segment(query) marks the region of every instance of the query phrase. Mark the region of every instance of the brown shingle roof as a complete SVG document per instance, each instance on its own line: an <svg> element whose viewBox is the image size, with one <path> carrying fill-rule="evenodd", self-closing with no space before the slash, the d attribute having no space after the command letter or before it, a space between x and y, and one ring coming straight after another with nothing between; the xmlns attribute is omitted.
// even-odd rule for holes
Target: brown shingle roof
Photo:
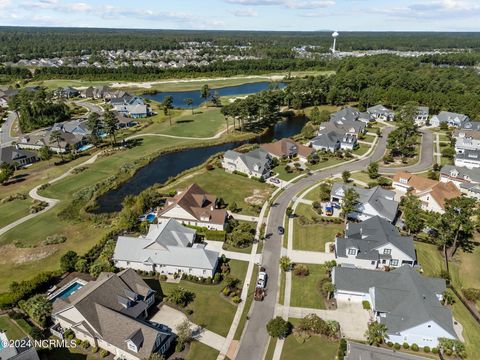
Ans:
<svg viewBox="0 0 480 360"><path fill-rule="evenodd" d="M446 200L462 196L461 195L461 191L450 181L446 183L439 182L432 188L431 195L444 210Z"/></svg>
<svg viewBox="0 0 480 360"><path fill-rule="evenodd" d="M224 224L226 216L226 210L215 208L217 198L213 195L206 193L200 186L195 183L193 183L185 190L172 197L167 199L167 204L170 203L158 212L158 216L161 216L173 208L177 205L186 211L200 222L202 217L209 217L209 222L216 224Z"/></svg>
<svg viewBox="0 0 480 360"><path fill-rule="evenodd" d="M393 182L400 182L400 179L407 179L407 185L413 188L418 191L423 191L431 188L438 183L437 181L416 175L412 174L408 172L396 172L393 178Z"/></svg>
<svg viewBox="0 0 480 360"><path fill-rule="evenodd" d="M307 146L297 143L293 140L286 138L282 139L272 143L262 144L261 146L264 150L273 155L278 157L289 156L297 154L304 157L308 157L314 150ZM296 147L296 154L294 152L292 155L292 147Z"/></svg>

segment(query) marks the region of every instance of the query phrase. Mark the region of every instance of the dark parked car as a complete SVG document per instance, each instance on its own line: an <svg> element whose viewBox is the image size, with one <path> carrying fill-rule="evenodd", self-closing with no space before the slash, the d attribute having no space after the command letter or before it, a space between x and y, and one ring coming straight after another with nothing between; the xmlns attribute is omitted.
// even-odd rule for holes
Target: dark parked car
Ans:
<svg viewBox="0 0 480 360"><path fill-rule="evenodd" d="M278 229L278 234L281 235L283 235L285 231L283 227L282 226L278 226L277 231Z"/></svg>

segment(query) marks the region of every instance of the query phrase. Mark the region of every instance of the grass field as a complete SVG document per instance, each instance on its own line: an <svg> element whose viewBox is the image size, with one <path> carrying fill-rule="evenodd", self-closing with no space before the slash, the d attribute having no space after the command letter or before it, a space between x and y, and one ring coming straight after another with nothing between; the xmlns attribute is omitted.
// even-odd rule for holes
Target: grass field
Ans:
<svg viewBox="0 0 480 360"><path fill-rule="evenodd" d="M307 264L310 274L305 277L299 277L292 274L292 285L290 306L295 307L303 307L321 309L325 309L324 301L318 285L320 280L326 277L325 268L321 265L311 264Z"/></svg>
<svg viewBox="0 0 480 360"><path fill-rule="evenodd" d="M226 127L225 118L221 113L219 108L196 109L193 116L190 110L176 111L179 116L173 117L171 126L169 119L165 117L158 104L156 110L159 114L149 119L153 122L153 124L139 133L155 133L175 136L201 138L206 137L211 137L215 135L220 131Z"/></svg>
<svg viewBox="0 0 480 360"><path fill-rule="evenodd" d="M367 153L371 147L372 146L362 143L358 143L359 147L353 151L353 154L360 156L361 156Z"/></svg>
<svg viewBox="0 0 480 360"><path fill-rule="evenodd" d="M356 173L352 173L350 178L354 180L357 180L369 184L367 183L372 182L376 180L374 179L370 179L370 178L367 173L363 172L354 172Z"/></svg>
<svg viewBox="0 0 480 360"><path fill-rule="evenodd" d="M272 169L273 173L278 173L278 178L285 181L289 181L299 176L300 175L305 174L305 171L302 171L294 169L291 173L288 173L285 169L285 165L279 165Z"/></svg>
<svg viewBox="0 0 480 360"><path fill-rule="evenodd" d="M376 137L375 135L365 134L364 137L365 138L361 141L365 141L368 142L373 143Z"/></svg>
<svg viewBox="0 0 480 360"><path fill-rule="evenodd" d="M339 345L339 341L329 341L329 340L319 336L313 336L308 340L302 344L297 341L293 335L289 335L286 339L282 351L280 360L294 360L298 359L307 360L335 360ZM298 324L299 319L288 319L294 325Z"/></svg>
<svg viewBox="0 0 480 360"><path fill-rule="evenodd" d="M337 165L345 161L346 160L334 158L329 158L327 161L318 163L313 165L309 165L309 169L313 171L324 169L331 166Z"/></svg>
<svg viewBox="0 0 480 360"><path fill-rule="evenodd" d="M277 338L272 338L270 337L266 354L264 360L272 360L273 358L275 347L277 342Z"/></svg>
<svg viewBox="0 0 480 360"><path fill-rule="evenodd" d="M316 251L325 252L325 243L335 241L335 235L338 233L343 231L343 224L325 224L325 223L309 225L300 225L298 218L294 219L293 234L293 249L298 250ZM310 205L304 204L299 204L295 212L298 216L303 215L308 218L316 214Z"/></svg>
<svg viewBox="0 0 480 360"><path fill-rule="evenodd" d="M236 311L237 306L226 300L220 292L223 288L223 284L211 285L198 284L186 281L181 281L180 284L162 282L161 285L164 295L168 296L169 292L175 288L180 286L187 290L194 292L196 296L194 301L188 307L194 311L190 319L198 325L204 326L208 329L223 336L227 335ZM231 271L231 275L241 280L243 287L243 282L249 263L235 260L230 260Z"/></svg>
<svg viewBox="0 0 480 360"><path fill-rule="evenodd" d="M2 315L1 317L0 315L0 330L5 331L8 339L11 340L15 340L25 338L26 334L14 321L7 316L6 315Z"/></svg>
<svg viewBox="0 0 480 360"><path fill-rule="evenodd" d="M236 203L242 214L253 215L258 215L257 210L253 208L247 203L246 198L250 198L259 204L263 204L273 191L274 187L265 183L239 175L226 173L222 168L216 168L210 171L203 169L191 176L187 176L170 184L161 190L180 189L188 187L191 183L196 183L206 191L217 196L222 198L227 204Z"/></svg>
<svg viewBox="0 0 480 360"><path fill-rule="evenodd" d="M480 359L480 326L461 302L456 296L455 298L456 300L454 304L452 309L454 318L463 326L463 332L462 334L465 340L465 344L467 352L468 359Z"/></svg>
<svg viewBox="0 0 480 360"><path fill-rule="evenodd" d="M197 341L195 341L190 344L190 348L187 356L184 360L195 360L199 359L210 360L214 360L218 357L219 351L201 343Z"/></svg>
<svg viewBox="0 0 480 360"><path fill-rule="evenodd" d="M32 202L29 198L24 200L16 200L5 203L0 205L0 214L2 214L0 217L0 228L5 226L22 217L28 215L29 211L29 208Z"/></svg>

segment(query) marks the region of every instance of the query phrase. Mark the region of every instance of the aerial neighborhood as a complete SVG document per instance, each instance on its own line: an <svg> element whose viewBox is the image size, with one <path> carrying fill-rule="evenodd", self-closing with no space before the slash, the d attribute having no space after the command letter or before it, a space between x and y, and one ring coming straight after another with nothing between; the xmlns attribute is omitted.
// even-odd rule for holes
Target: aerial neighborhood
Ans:
<svg viewBox="0 0 480 360"><path fill-rule="evenodd" d="M477 35L422 33L317 33L233 31L30 28L0 27L0 169L0 278L0 360L100 359L137 360L215 359L260 360L363 360L480 359L480 99L471 95L479 90ZM255 19L264 7L278 8L280 1L255 6L248 2L225 1L225 5L237 4L230 16ZM161 13L144 10L141 1L134 13L112 9L103 18L157 19ZM318 4L281 4L285 11L301 11L306 20ZM195 19L180 12L168 16L188 25ZM87 10L93 18L98 7ZM64 7L65 16L74 10Z"/></svg>

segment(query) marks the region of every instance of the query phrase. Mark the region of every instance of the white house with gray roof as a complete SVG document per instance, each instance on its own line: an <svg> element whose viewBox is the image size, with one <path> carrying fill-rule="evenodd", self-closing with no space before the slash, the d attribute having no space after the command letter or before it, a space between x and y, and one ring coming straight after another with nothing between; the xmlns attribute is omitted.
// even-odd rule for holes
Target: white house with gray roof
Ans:
<svg viewBox="0 0 480 360"><path fill-rule="evenodd" d="M88 342L90 346L99 348L109 351L116 359L133 360L139 360L149 358L152 354L158 352L165 355L174 337L172 331L166 325L150 323L147 319L149 308L155 303L155 293L134 270L129 269L116 273L101 273L97 280L88 283L64 299L58 298L53 302L52 319L55 324L52 329L53 333L61 335L65 330L70 329L74 332L76 338Z"/></svg>
<svg viewBox="0 0 480 360"><path fill-rule="evenodd" d="M471 198L480 199L480 171L477 169L470 169L463 167L457 167L450 165L446 165L441 168L440 173L440 182L453 182L460 190L466 196Z"/></svg>
<svg viewBox="0 0 480 360"><path fill-rule="evenodd" d="M367 113L369 113L373 119L377 120L386 121L393 121L395 117L395 113L391 110L380 104L367 108Z"/></svg>
<svg viewBox="0 0 480 360"><path fill-rule="evenodd" d="M197 231L184 226L174 219L159 219L158 224L151 224L147 235L138 237L120 236L118 238L113 257L114 266L121 269L128 268L145 271L153 271L167 275L180 274L184 273L190 275L202 277L213 277L217 266L219 254L217 252L205 249L204 245L194 243Z"/></svg>
<svg viewBox="0 0 480 360"><path fill-rule="evenodd" d="M455 166L460 167L465 167L468 169L476 169L480 168L480 150L463 150L463 151L456 154L454 160L454 162ZM473 171L477 171L479 170L475 170Z"/></svg>
<svg viewBox="0 0 480 360"><path fill-rule="evenodd" d="M430 125L434 127L438 127L442 123L446 123L450 126L460 127L463 123L467 122L470 120L468 116L463 114L455 113L446 111L442 111L438 114L433 116L430 120Z"/></svg>
<svg viewBox="0 0 480 360"><path fill-rule="evenodd" d="M374 318L378 322L385 325L387 329L388 341L401 344L405 342L411 345L416 344L421 347L428 346L432 348L438 346L439 338L458 339L454 329L451 310L441 304L446 286L445 279L424 277L413 268L405 265L389 272L343 267L335 267L332 272L332 281L335 286L335 296L336 300L356 302L366 301L370 303Z"/></svg>
<svg viewBox="0 0 480 360"><path fill-rule="evenodd" d="M394 200L395 195L395 191L386 190L378 186L368 189L340 183L334 183L332 187L331 196L331 202L341 204L345 195L346 189L353 189L359 194L358 202L355 211L349 214L348 213L348 218L360 221L364 221L373 217L378 216L387 220L393 223L396 219L399 203Z"/></svg>
<svg viewBox="0 0 480 360"><path fill-rule="evenodd" d="M428 120L429 116L429 108L424 106L418 106L417 109L417 111L414 117L414 119L415 123L419 126L422 126L426 124Z"/></svg>
<svg viewBox="0 0 480 360"><path fill-rule="evenodd" d="M253 178L265 179L271 176L271 170L272 158L269 153L260 148L246 153L242 153L230 150L225 153L222 160L222 166L226 171L231 173L236 172L242 173L248 175L248 177Z"/></svg>
<svg viewBox="0 0 480 360"><path fill-rule="evenodd" d="M377 269L385 267L398 267L406 264L412 266L416 264L416 254L412 238L410 237L401 236L396 227L383 218L376 216L359 223L348 223L346 227L344 236L336 237L335 242L335 256L337 264L342 264L351 265L355 267L369 269Z"/></svg>

